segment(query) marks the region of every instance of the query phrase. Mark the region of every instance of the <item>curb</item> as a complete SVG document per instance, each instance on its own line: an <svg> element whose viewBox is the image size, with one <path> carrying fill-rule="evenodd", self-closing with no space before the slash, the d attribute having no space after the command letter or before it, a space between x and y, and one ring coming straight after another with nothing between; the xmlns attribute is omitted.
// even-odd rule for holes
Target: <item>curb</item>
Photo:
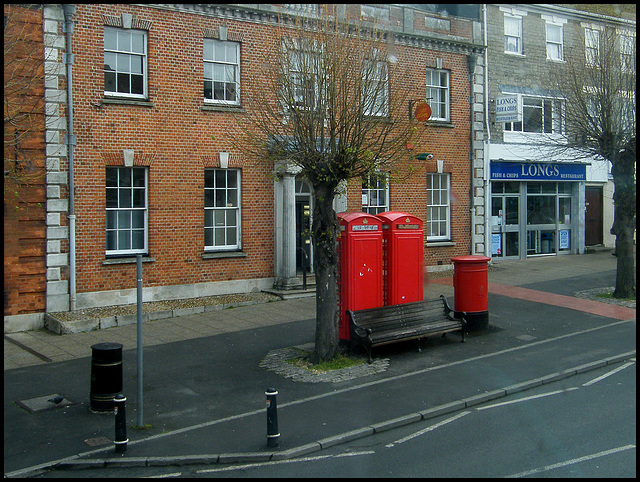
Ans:
<svg viewBox="0 0 640 482"><path fill-rule="evenodd" d="M5 478L33 476L46 470L65 469L84 469L120 467L173 466L245 463L265 462L291 459L312 453L388 430L459 411L472 406L527 390L620 362L637 355L635 350L556 372L499 389L486 392L406 415L370 425L279 452L259 452L173 456L132 457L85 459L78 455L5 474Z"/></svg>

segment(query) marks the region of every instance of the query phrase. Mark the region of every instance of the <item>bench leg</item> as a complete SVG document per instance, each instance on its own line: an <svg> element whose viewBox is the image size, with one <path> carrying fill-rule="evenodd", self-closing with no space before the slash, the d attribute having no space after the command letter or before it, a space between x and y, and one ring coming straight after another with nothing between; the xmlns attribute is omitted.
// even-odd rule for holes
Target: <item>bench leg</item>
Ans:
<svg viewBox="0 0 640 482"><path fill-rule="evenodd" d="M372 348L370 347L368 347L368 364L372 364L372 353L371 355Z"/></svg>
<svg viewBox="0 0 640 482"><path fill-rule="evenodd" d="M462 337L461 342L464 343L465 341L465 332L464 327L461 331L461 335Z"/></svg>
<svg viewBox="0 0 640 482"><path fill-rule="evenodd" d="M418 352L420 353L422 352L421 347L421 340L419 337L417 340L418 348Z"/></svg>

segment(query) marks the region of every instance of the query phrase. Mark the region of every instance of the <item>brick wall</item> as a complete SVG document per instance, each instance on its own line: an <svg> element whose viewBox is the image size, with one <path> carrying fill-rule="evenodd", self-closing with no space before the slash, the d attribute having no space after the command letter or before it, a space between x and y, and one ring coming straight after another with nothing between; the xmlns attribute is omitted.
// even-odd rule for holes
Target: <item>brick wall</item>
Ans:
<svg viewBox="0 0 640 482"><path fill-rule="evenodd" d="M13 90L5 91L5 99L12 108L19 105L22 113L33 113L28 121L18 123L17 129L23 138L16 146L5 141L4 225L4 316L23 315L44 312L46 276L45 258L46 252L46 230L44 170L45 141L44 136L44 106L43 102L44 84L42 69L43 48L42 39L42 13L40 9L28 9L17 5L10 6L4 5L4 13L7 23L5 27L5 82L17 83L20 88L20 99L9 95ZM28 64L20 73L12 73L17 59ZM13 140L14 128L5 124L5 135Z"/></svg>
<svg viewBox="0 0 640 482"><path fill-rule="evenodd" d="M254 17L252 22L237 20L222 7L169 7L165 10L127 5L102 5L80 4L74 16L74 126L77 143L75 150L77 284L78 297L98 292L123 290L130 293L136 286L135 263L113 263L105 258L105 167L124 165L123 149L134 150L133 165L148 167L149 256L143 267L144 287L158 289L213 282L272 278L274 273L274 190L273 167L246 155L232 144L229 132L235 128L235 117L222 109L202 109L202 54L203 32L217 32L219 27L227 27L228 38L241 41L241 83L243 106L261 80L259 73L264 51L274 49L273 16ZM470 92L466 52L454 48L441 52L422 47L398 46L398 59L412 74L411 82L417 98L425 96L424 68L435 67L436 58L442 59L443 68L451 69L452 121L449 127L426 124L413 152L432 152L433 161L414 161L415 173L408 180L391 185L391 208L426 217L426 172L436 172L436 159L444 160L444 172L452 173L452 187L456 200L452 205L452 245L425 250L425 264L449 263L452 256L469 253L470 145ZM242 169L242 257L204 257L204 169L218 166L219 151L231 152L229 166ZM131 14L135 26L148 30L148 102L112 103L104 99L103 52L104 25L117 25L122 14ZM360 210L360 184L352 182L348 193L349 209ZM57 163L61 173L68 169L64 158Z"/></svg>

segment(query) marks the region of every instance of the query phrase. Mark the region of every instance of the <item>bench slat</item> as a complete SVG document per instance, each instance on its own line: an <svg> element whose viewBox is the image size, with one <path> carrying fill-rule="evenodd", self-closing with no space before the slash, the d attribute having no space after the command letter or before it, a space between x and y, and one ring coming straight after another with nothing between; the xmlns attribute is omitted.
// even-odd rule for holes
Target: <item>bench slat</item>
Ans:
<svg viewBox="0 0 640 482"><path fill-rule="evenodd" d="M456 331L462 331L462 341L464 341L464 331L466 323L465 313L452 311L445 297L441 295L438 299L366 309L347 312L350 320L351 334L351 346L363 345L369 354L369 363L371 363L371 351L373 347L404 340L415 339Z"/></svg>

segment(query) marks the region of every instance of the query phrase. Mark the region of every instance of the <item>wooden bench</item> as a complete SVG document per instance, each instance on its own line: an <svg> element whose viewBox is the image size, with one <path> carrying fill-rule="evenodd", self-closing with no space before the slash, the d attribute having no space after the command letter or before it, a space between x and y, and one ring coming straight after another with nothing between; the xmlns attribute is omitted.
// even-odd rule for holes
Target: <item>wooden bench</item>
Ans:
<svg viewBox="0 0 640 482"><path fill-rule="evenodd" d="M444 336L449 332L460 331L463 343L466 325L466 313L453 310L449 307L446 296L442 295L438 298L431 300L379 307L354 311L347 310L350 323L351 338L350 345L351 350L360 345L367 350L369 363L372 363L371 349L375 347L404 340L417 339L420 352L420 338L442 334Z"/></svg>

